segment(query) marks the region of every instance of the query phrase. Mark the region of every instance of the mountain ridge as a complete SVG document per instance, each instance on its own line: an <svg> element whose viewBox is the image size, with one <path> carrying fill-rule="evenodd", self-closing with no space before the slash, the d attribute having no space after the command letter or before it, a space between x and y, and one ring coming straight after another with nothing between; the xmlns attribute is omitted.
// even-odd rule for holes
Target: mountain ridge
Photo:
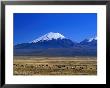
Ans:
<svg viewBox="0 0 110 88"><path fill-rule="evenodd" d="M86 39L78 43L76 42L71 41L73 40L68 39L59 33L55 33L52 32L48 33L47 34L36 39L35 39L34 43L33 41L30 43L24 43L18 44L14 46L14 55L30 55L45 56L73 56L77 55L80 56L80 55L84 56L88 55L91 56L91 55L95 56L97 55L96 51L97 53L97 40L96 38Z"/></svg>

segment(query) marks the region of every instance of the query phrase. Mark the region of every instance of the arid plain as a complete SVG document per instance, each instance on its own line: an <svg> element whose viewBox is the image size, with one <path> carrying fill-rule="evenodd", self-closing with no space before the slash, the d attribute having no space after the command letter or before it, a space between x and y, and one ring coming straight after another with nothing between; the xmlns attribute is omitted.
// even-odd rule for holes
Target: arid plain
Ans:
<svg viewBox="0 0 110 88"><path fill-rule="evenodd" d="M13 67L14 68L13 73L15 75L97 75L97 58L95 57L80 57L82 56L76 57L47 57L31 56L14 56Z"/></svg>

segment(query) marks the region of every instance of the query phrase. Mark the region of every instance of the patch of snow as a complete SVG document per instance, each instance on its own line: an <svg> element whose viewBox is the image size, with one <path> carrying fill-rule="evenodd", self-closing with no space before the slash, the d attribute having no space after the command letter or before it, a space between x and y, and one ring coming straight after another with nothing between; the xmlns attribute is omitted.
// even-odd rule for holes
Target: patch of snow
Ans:
<svg viewBox="0 0 110 88"><path fill-rule="evenodd" d="M65 37L59 33L50 32L46 34L32 41L32 43L35 43L39 41L43 41L46 40L46 41L54 39L64 39Z"/></svg>
<svg viewBox="0 0 110 88"><path fill-rule="evenodd" d="M97 37L93 38L91 38L87 41L90 42L94 40L97 40Z"/></svg>

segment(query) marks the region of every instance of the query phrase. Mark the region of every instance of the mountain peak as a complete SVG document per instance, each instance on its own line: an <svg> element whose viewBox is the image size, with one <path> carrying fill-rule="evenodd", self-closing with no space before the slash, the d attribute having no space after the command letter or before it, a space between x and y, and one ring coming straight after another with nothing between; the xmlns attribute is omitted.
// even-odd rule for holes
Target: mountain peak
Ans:
<svg viewBox="0 0 110 88"><path fill-rule="evenodd" d="M46 41L54 39L64 39L65 37L61 34L57 32L58 33L50 32L46 34L32 41L32 43L35 43L39 41L43 41L46 40Z"/></svg>
<svg viewBox="0 0 110 88"><path fill-rule="evenodd" d="M87 41L90 42L94 40L97 40L97 37L93 37L95 38L91 38Z"/></svg>

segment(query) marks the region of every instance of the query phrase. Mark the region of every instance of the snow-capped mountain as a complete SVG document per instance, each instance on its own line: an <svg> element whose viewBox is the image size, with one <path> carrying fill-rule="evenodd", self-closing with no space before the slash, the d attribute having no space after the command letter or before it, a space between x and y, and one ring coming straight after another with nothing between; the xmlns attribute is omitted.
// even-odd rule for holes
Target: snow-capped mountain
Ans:
<svg viewBox="0 0 110 88"><path fill-rule="evenodd" d="M29 43L25 43L19 44L14 47L17 49L22 49L20 48L24 49L28 49L26 48L31 49L35 49L44 48L42 49L46 48L44 49L51 48L69 48L74 47L72 46L76 43L74 42L69 39L68 39L61 34L59 33L50 32L36 39Z"/></svg>
<svg viewBox="0 0 110 88"><path fill-rule="evenodd" d="M97 45L97 37L92 38L86 39L80 42L80 44L85 45Z"/></svg>
<svg viewBox="0 0 110 88"><path fill-rule="evenodd" d="M97 54L97 37L93 38L87 39L84 40L79 43L74 42L71 40L66 38L66 37L59 33L50 32L36 39L29 43L24 43L15 45L14 48L14 55L28 55L43 56L96 56Z"/></svg>
<svg viewBox="0 0 110 88"><path fill-rule="evenodd" d="M65 39L65 38L62 34L58 33L50 32L46 34L32 41L31 43L35 43L41 41L46 41L54 39L58 40L56 39Z"/></svg>

